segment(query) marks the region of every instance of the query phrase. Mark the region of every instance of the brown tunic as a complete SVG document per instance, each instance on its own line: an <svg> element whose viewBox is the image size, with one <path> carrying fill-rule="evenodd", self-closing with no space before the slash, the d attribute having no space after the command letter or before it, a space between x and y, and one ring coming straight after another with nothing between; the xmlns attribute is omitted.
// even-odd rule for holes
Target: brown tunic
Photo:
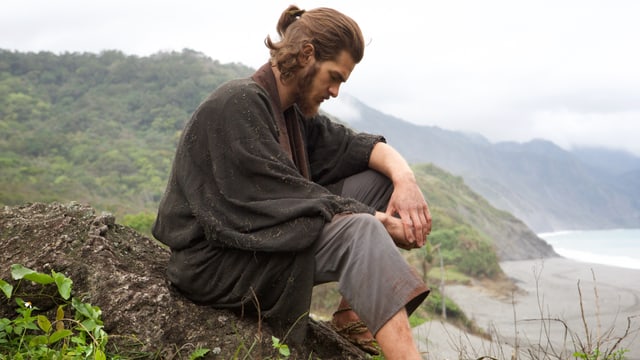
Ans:
<svg viewBox="0 0 640 360"><path fill-rule="evenodd" d="M295 106L281 112L272 69L266 64L251 78L231 81L218 88L198 107L185 127L177 149L166 191L160 203L157 219L152 230L155 237L170 247L173 252L168 267L168 279L186 296L196 302L246 312L258 311L276 329L291 331L288 339L299 342L304 335L314 279L314 260L310 245L314 242L327 222L336 214L346 212L374 213L373 209L355 200L341 197L330 192L324 187L367 168L369 157L374 144L385 139L379 136L359 134L320 115L305 120Z"/></svg>

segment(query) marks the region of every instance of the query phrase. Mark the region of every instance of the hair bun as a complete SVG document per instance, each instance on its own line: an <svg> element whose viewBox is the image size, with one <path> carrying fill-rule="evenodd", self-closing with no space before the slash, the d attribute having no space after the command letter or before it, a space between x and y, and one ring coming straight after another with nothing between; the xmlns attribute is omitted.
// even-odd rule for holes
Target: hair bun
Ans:
<svg viewBox="0 0 640 360"><path fill-rule="evenodd" d="M305 12L305 10L301 9L296 9L288 11L289 15L294 17L296 18L300 18Z"/></svg>

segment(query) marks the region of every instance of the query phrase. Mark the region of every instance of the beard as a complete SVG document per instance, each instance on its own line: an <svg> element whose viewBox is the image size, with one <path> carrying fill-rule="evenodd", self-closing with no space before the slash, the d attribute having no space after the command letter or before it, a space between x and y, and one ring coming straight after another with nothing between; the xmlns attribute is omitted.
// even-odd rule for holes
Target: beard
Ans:
<svg viewBox="0 0 640 360"><path fill-rule="evenodd" d="M319 104L309 97L312 89L312 84L315 77L318 71L319 66L316 62L304 75L298 77L297 81L298 95L295 102L298 106L305 117L309 117L313 116L317 114L319 108Z"/></svg>

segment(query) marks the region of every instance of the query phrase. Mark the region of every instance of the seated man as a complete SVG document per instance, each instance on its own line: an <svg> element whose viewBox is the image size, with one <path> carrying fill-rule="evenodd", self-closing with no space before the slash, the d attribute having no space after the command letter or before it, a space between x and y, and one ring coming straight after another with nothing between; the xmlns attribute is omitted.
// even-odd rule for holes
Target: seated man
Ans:
<svg viewBox="0 0 640 360"><path fill-rule="evenodd" d="M167 276L178 290L194 302L235 310L244 314L258 314L278 331L289 332L288 342L299 342L304 338L313 285L337 281L343 298L332 322L337 331L365 350L376 354L372 334L387 358L420 359L408 322L408 315L418 307L430 291L396 248L417 249L424 244L431 227L431 217L425 200L406 161L379 136L357 133L318 114L320 103L338 95L339 88L363 57L364 41L358 25L350 18L332 9L320 8L305 12L292 5L282 13L277 28L282 40L275 42L268 37L265 42L270 51L270 60L250 78L234 80L220 86L198 107L185 127L175 157L166 191L161 201L152 234L172 250Z"/></svg>

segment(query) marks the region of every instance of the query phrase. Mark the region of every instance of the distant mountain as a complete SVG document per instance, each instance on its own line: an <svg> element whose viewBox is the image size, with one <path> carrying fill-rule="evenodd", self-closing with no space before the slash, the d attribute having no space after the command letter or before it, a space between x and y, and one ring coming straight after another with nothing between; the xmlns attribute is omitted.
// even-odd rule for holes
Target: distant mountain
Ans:
<svg viewBox="0 0 640 360"><path fill-rule="evenodd" d="M610 175L622 175L640 169L640 158L633 155L625 151L607 149L592 147L580 147L571 150L571 153L577 157L586 164L594 168L605 172Z"/></svg>
<svg viewBox="0 0 640 360"><path fill-rule="evenodd" d="M333 107L336 116L357 130L381 134L412 163L432 163L454 174L462 176L467 184L496 207L510 212L523 221L536 232L544 232L573 229L596 229L640 226L640 159L627 153L595 148L567 151L548 141L536 140L525 143L505 142L493 144L478 134L451 131L432 126L419 126L382 113L343 93L339 106Z"/></svg>

